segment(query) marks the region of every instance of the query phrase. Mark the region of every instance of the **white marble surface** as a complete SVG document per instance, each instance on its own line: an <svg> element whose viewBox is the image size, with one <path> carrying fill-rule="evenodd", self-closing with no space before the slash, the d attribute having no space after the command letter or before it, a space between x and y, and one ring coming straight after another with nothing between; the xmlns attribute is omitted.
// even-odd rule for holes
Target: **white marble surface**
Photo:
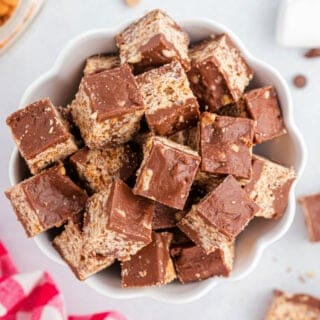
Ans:
<svg viewBox="0 0 320 320"><path fill-rule="evenodd" d="M200 16L214 19L232 28L255 55L276 67L289 82L296 73L305 73L309 79L309 85L302 91L291 87L295 106L295 118L307 142L310 154L307 169L297 188L297 195L306 193L320 191L320 157L319 148L320 132L319 128L320 110L319 100L320 60L305 60L302 49L283 49L275 43L274 31L278 0L200 0L196 1L144 0L138 7L132 8L127 7L119 0L93 0L89 1L69 0L48 0L40 14L32 25L15 45L0 58L0 103L1 107L0 120L1 153L0 162L0 201L1 205L0 224L0 237L10 250L19 269L24 272L39 269L46 269L52 274L64 294L68 313L87 313L111 309L122 311L130 319L142 320L149 319L198 319L245 320L262 319L269 301L271 290L276 287L291 291L302 291L320 295L319 283L320 275L319 265L320 245L309 243L300 208L297 209L295 221L287 235L265 252L264 256L257 269L246 279L236 283L232 283L216 288L201 300L185 305L169 305L146 299L120 301L102 297L81 283L76 281L67 269L52 262L41 253L32 240L27 240L10 207L2 191L9 185L7 169L10 153L14 146L4 123L6 116L17 108L21 96L29 83L39 76L51 66L59 52L71 38L88 29L113 26L127 19L135 17L152 8L161 7L177 17L189 17ZM299 276L309 272L315 272L315 278L306 278L304 283L299 280Z"/></svg>

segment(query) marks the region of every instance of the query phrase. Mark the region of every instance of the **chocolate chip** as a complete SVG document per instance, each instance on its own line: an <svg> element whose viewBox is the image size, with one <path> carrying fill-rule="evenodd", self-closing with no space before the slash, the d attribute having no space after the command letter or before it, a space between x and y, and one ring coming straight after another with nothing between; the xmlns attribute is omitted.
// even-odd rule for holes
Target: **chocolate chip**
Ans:
<svg viewBox="0 0 320 320"><path fill-rule="evenodd" d="M298 75L294 77L293 81L294 85L298 88L302 88L306 86L307 82L307 78L303 75Z"/></svg>
<svg viewBox="0 0 320 320"><path fill-rule="evenodd" d="M320 48L314 48L312 49L311 49L305 53L305 57L310 58L320 57Z"/></svg>

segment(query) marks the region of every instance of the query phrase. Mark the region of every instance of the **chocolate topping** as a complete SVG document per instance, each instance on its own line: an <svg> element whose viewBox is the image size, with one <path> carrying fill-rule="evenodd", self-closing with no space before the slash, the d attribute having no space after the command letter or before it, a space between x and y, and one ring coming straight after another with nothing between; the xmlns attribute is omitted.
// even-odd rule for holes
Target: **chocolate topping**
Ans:
<svg viewBox="0 0 320 320"><path fill-rule="evenodd" d="M23 189L30 206L37 214L40 221L44 228L47 228L60 225L69 217L82 211L83 210L87 199L87 195L84 190L83 190L73 183L70 178L64 175L64 170L63 166L56 166L41 173L22 183Z"/></svg>
<svg viewBox="0 0 320 320"><path fill-rule="evenodd" d="M63 126L54 107L49 99L43 99L29 105L25 108L17 111L10 115L7 119L7 124L11 129L14 138L17 142L21 152L26 159L32 159L41 152L49 148L65 141L70 137L70 135Z"/></svg>
<svg viewBox="0 0 320 320"><path fill-rule="evenodd" d="M251 156L254 122L248 119L219 116L205 112L201 116L200 131L201 138L200 141L202 160L201 169L206 172L222 174L230 174L244 178L250 178L251 172Z"/></svg>
<svg viewBox="0 0 320 320"><path fill-rule="evenodd" d="M133 194L132 191L125 183L118 179L113 184L108 201L106 210L109 212L108 227L109 229L120 232L135 240L140 241L150 242L150 234L152 219L152 215L154 208L154 204L149 200Z"/></svg>
<svg viewBox="0 0 320 320"><path fill-rule="evenodd" d="M254 129L255 139L255 143L261 143L268 140L273 139L286 133L286 131L283 120L281 114L281 110L277 98L276 92L272 86L267 86L269 87L265 87L253 90L245 94L244 97L250 117L256 121L256 125Z"/></svg>
<svg viewBox="0 0 320 320"><path fill-rule="evenodd" d="M189 153L179 150L180 146L172 142L167 145L164 139L154 138L151 150L138 176L134 192L137 194L151 198L170 207L182 210L187 199L194 176L200 162L200 157L195 154L197 153Z"/></svg>
<svg viewBox="0 0 320 320"><path fill-rule="evenodd" d="M228 236L231 240L239 234L247 223L251 220L258 209L258 207L254 202L249 199L248 195L241 187L237 180L231 176L228 176L219 186L210 193L198 204L193 209L207 221L207 223L217 228L221 232Z"/></svg>
<svg viewBox="0 0 320 320"><path fill-rule="evenodd" d="M190 82L191 87L197 97L207 105L209 110L213 112L217 111L220 107L233 101L230 95L229 90L225 81L221 74L211 59L207 60L199 63L199 62L192 64L191 69L188 73L188 77Z"/></svg>
<svg viewBox="0 0 320 320"><path fill-rule="evenodd" d="M176 253L176 258L175 256L174 262L179 280L184 283L203 280L213 276L228 276L229 271L224 261L223 250L217 249L212 253L208 255L198 246L191 246L193 247L180 248L180 253Z"/></svg>
<svg viewBox="0 0 320 320"><path fill-rule="evenodd" d="M172 236L170 233L152 233L152 242L141 250L128 261L122 263L122 287L141 287L165 284L167 282L168 274L168 266L171 261L169 253L169 247ZM171 271L174 275L173 267Z"/></svg>
<svg viewBox="0 0 320 320"><path fill-rule="evenodd" d="M138 110L144 110L143 101L130 68L127 64L124 64L119 67L101 72L97 74L88 75L83 78L83 83L84 89L91 102L91 108L94 114L96 112L98 121L103 121L110 118L116 117Z"/></svg>

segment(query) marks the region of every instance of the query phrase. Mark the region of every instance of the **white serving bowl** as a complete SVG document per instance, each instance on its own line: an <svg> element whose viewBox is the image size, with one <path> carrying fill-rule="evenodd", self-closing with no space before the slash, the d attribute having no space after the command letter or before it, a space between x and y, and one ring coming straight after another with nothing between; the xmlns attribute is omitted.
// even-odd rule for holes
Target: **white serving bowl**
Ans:
<svg viewBox="0 0 320 320"><path fill-rule="evenodd" d="M236 256L234 268L229 278L222 278L216 277L200 282L185 285L175 282L161 288L127 289L122 289L117 269L112 267L97 274L85 281L86 284L102 294L109 297L123 299L142 297L150 297L157 300L173 303L184 303L198 299L218 285L244 278L257 266L264 250L284 235L292 223L295 213L295 200L294 191L297 180L296 179L290 192L289 203L284 217L277 221L270 221L262 219L255 219L240 236L236 244ZM242 52L245 58L255 73L253 86L275 85L281 103L283 115L289 134L261 146L255 151L285 165L294 167L299 178L306 163L307 152L302 137L294 123L292 102L289 90L285 82L278 72L270 66L254 57L244 46L240 40L232 31L218 23L205 19L191 19L178 21L191 36L192 41L203 39L213 33L228 33ZM52 68L29 86L22 98L20 104L21 108L34 101L44 97L50 97L55 105L65 105L70 102L76 91L80 80L85 60L89 56L94 54L115 51L114 35L123 29L124 25L115 29L102 29L85 32L69 43L65 49L61 52ZM15 185L25 177L25 165L16 148L11 157L9 167L10 182ZM44 233L35 237L36 244L48 257L60 264L65 264L51 244L49 234Z"/></svg>

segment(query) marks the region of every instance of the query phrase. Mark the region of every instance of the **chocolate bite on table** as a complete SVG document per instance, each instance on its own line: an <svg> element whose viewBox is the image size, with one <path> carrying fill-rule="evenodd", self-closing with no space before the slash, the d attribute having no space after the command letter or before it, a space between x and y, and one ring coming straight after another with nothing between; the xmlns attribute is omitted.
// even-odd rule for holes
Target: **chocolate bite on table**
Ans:
<svg viewBox="0 0 320 320"><path fill-rule="evenodd" d="M159 68L148 71L136 77L137 83L143 98L144 104L146 109L145 114L146 120L150 129L154 134L161 135L169 135L179 130L195 125L199 117L199 105L189 86L189 82L184 70L179 62L174 61Z"/></svg>
<svg viewBox="0 0 320 320"><path fill-rule="evenodd" d="M190 66L188 54L189 36L174 20L161 10L157 9L148 13L140 19L130 25L116 37L116 43L120 51L120 55L121 63L127 63L133 65L136 70L143 70L146 68L159 66L175 60L179 61L186 70Z"/></svg>
<svg viewBox="0 0 320 320"><path fill-rule="evenodd" d="M192 90L199 99L206 104L208 108L211 112L215 112L221 107L229 104L234 101L238 101L241 97L245 89L253 77L253 73L243 58L238 48L234 45L229 36L225 34L213 36L212 37L194 45L190 50L189 54L191 61L191 68L188 74Z"/></svg>
<svg viewBox="0 0 320 320"><path fill-rule="evenodd" d="M251 174L251 164L254 126L254 122L250 119L219 116L215 114L207 112L201 114L200 125L200 151L202 159L201 164L201 170L207 172L217 174L231 174L240 178L250 178Z"/></svg>
<svg viewBox="0 0 320 320"><path fill-rule="evenodd" d="M287 133L282 117L280 108L275 89L271 85L266 87L260 88L252 90L244 94L243 98L245 102L247 110L251 119L255 120L256 124L254 131L254 139L255 143L261 143L270 140L274 139Z"/></svg>
<svg viewBox="0 0 320 320"><path fill-rule="evenodd" d="M28 237L34 236L53 227L58 227L64 224L69 218L83 210L87 199L86 192L73 183L71 179L67 176L63 165L58 165L42 172L28 179L23 181L7 190L6 195L9 199L14 210Z"/></svg>
<svg viewBox="0 0 320 320"><path fill-rule="evenodd" d="M98 192L111 186L112 183L117 177L124 181L131 177L135 172L139 164L140 157L137 151L129 144L124 144L119 146L109 147L105 147L101 149L90 149L86 147L78 151L70 157L70 162L76 170L80 179L81 179L92 192Z"/></svg>
<svg viewBox="0 0 320 320"><path fill-rule="evenodd" d="M94 247L96 253L106 256L112 255L120 261L129 260L131 256L151 242L152 218L154 203L149 200L133 194L132 191L125 183L119 180L115 180L109 192L103 191L95 194L91 197L88 203L84 223L84 233L90 240L89 245Z"/></svg>
<svg viewBox="0 0 320 320"><path fill-rule="evenodd" d="M82 228L71 219L70 219L64 228L64 231L53 239L53 245L69 266L79 280L84 280L96 273L110 266L115 260L114 256L110 255L103 255L97 254L94 250L94 246L92 247L87 244L92 239L87 239L83 234Z"/></svg>
<svg viewBox="0 0 320 320"><path fill-rule="evenodd" d="M182 210L186 202L190 189L193 180L200 163L200 157L196 152L187 147L175 143L165 138L159 137L153 137L148 140L145 148L143 161L138 171L137 176L136 184L133 190L135 194L157 201L167 206Z"/></svg>
<svg viewBox="0 0 320 320"><path fill-rule="evenodd" d="M311 241L315 242L320 241L320 193L316 193L316 194L309 195L301 197L298 199L300 204L301 204L303 209L305 220L308 230L310 241Z"/></svg>
<svg viewBox="0 0 320 320"><path fill-rule="evenodd" d="M180 282L185 283L204 280L214 276L222 276L227 277L230 273L232 269L234 257L234 247L233 243L229 243L222 248L216 249L211 254L206 254L200 246L183 247L174 249L174 263L177 275Z"/></svg>
<svg viewBox="0 0 320 320"><path fill-rule="evenodd" d="M212 253L218 248L222 248L235 239L244 229L254 216L259 207L252 201L236 179L231 176L227 176L218 186L201 200L198 204L194 205L184 218L178 223L178 227L194 242L198 245L208 254Z"/></svg>
<svg viewBox="0 0 320 320"><path fill-rule="evenodd" d="M80 84L79 90L74 101L71 104L72 115L76 124L79 128L83 139L86 145L90 148L100 148L104 146L124 143L130 140L139 129L141 119L144 113L144 106L142 98L133 75L129 66L126 64L116 68L108 70L95 74L84 76Z"/></svg>
<svg viewBox="0 0 320 320"><path fill-rule="evenodd" d="M114 54L105 54L103 55L94 55L86 59L85 67L83 71L84 75L94 74L103 71L115 68L120 66L120 59L118 55Z"/></svg>
<svg viewBox="0 0 320 320"><path fill-rule="evenodd" d="M282 217L288 204L288 197L292 184L296 177L293 168L288 168L259 156L254 155L252 165L252 175L250 180L244 183L244 189L252 200L259 206L259 210L256 212L256 216L271 219Z"/></svg>
<svg viewBox="0 0 320 320"><path fill-rule="evenodd" d="M295 320L302 320L306 319L315 320L320 319L320 299L307 294L290 294L279 290L275 290L273 300L266 315L265 320L278 320L282 319Z"/></svg>
<svg viewBox="0 0 320 320"><path fill-rule="evenodd" d="M15 112L8 117L6 122L10 129L14 140L22 156L25 160L32 174L37 174L43 169L56 162L64 159L78 149L75 143L73 136L70 134L59 113L50 100L47 98L35 102L22 109Z"/></svg>
<svg viewBox="0 0 320 320"><path fill-rule="evenodd" d="M170 255L169 248L172 237L171 233L163 232L161 233L152 233L152 242L134 255L132 255L130 260L121 263L122 287L126 288L129 287L139 287L160 286L172 282L176 277L175 270Z"/></svg>

